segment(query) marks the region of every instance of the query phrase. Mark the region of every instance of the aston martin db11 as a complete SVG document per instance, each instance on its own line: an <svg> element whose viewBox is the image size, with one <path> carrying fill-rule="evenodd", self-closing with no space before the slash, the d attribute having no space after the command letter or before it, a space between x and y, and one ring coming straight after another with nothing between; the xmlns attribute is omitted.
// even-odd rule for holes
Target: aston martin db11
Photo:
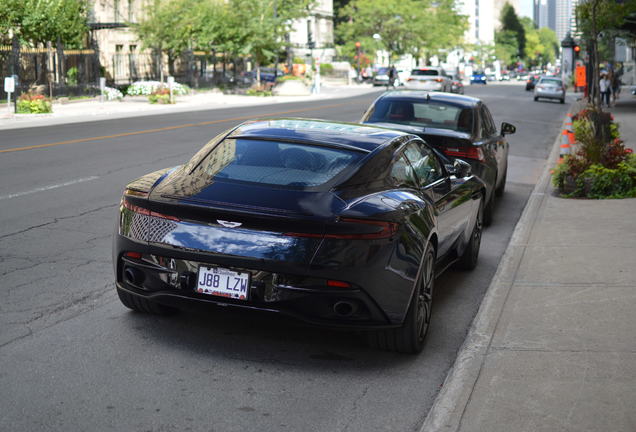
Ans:
<svg viewBox="0 0 636 432"><path fill-rule="evenodd" d="M315 325L368 331L370 344L382 349L412 353L420 351L430 322L434 277L454 262L469 269L476 266L480 245L485 187L465 162L451 163L415 135L366 125L300 119L276 119L248 122L215 137L184 165L148 174L127 185L121 201L113 251L117 291L122 304L134 310L163 315L189 303L212 304L282 313Z"/></svg>

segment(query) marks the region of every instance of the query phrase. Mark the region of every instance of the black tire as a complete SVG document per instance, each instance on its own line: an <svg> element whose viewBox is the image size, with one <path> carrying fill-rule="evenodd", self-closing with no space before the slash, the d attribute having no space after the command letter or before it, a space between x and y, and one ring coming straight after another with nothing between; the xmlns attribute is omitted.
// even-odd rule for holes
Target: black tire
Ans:
<svg viewBox="0 0 636 432"><path fill-rule="evenodd" d="M489 200L485 205L483 211L483 226L490 226L492 223L495 203L495 199L496 191L493 191Z"/></svg>
<svg viewBox="0 0 636 432"><path fill-rule="evenodd" d="M495 190L495 194L498 198L499 197L503 196L505 190L507 178L507 165L506 168L504 172L503 177L499 185L498 185Z"/></svg>
<svg viewBox="0 0 636 432"><path fill-rule="evenodd" d="M538 97L534 97L534 101L538 101Z"/></svg>
<svg viewBox="0 0 636 432"><path fill-rule="evenodd" d="M173 308L153 302L144 298L129 293L118 288L117 292L120 300L123 305L132 310L139 312L157 315L173 315L177 310Z"/></svg>
<svg viewBox="0 0 636 432"><path fill-rule="evenodd" d="M560 103L563 104L564 104L565 100L564 99L560 99Z"/></svg>
<svg viewBox="0 0 636 432"><path fill-rule="evenodd" d="M475 224L472 232L470 240L464 252L457 263L459 268L466 270L473 270L477 265L479 254L483 225L483 199L480 203L476 218Z"/></svg>
<svg viewBox="0 0 636 432"><path fill-rule="evenodd" d="M403 325L397 328L368 332L368 342L371 347L383 350L411 354L415 354L422 351L430 323L435 276L435 255L433 245L428 242L420 273Z"/></svg>

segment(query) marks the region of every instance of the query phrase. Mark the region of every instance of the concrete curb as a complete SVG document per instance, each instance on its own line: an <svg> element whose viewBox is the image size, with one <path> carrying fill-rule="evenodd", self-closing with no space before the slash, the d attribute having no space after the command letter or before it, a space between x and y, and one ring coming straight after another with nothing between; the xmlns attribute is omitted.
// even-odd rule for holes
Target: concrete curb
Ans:
<svg viewBox="0 0 636 432"><path fill-rule="evenodd" d="M437 397L419 432L457 432L460 428L463 416L486 358L492 338L523 257L538 214L544 203L549 189L551 168L558 158L560 149L561 135L556 138L544 169L530 196L521 216L514 230L509 243L469 330L466 338L459 351L454 364L450 370ZM573 103L568 112L572 112Z"/></svg>

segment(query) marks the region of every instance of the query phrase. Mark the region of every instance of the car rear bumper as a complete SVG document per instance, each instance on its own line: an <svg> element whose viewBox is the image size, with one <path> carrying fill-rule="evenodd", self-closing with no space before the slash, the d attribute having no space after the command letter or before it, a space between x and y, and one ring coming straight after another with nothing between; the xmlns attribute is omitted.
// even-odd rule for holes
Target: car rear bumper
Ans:
<svg viewBox="0 0 636 432"><path fill-rule="evenodd" d="M545 98L558 99L564 99L565 97L565 93L561 91L555 91L545 90L539 89L535 87L534 96L537 97Z"/></svg>
<svg viewBox="0 0 636 432"><path fill-rule="evenodd" d="M364 287L351 281L349 288L328 286L327 281L333 277L333 270L308 269L301 274L258 260L248 260L235 257L218 258L211 255L153 246L137 242L116 234L113 257L115 268L117 289L172 307L185 308L217 306L256 310L286 315L309 324L331 328L358 329L390 328L401 325L401 320L391 319ZM221 267L250 273L249 294L245 300L222 297L197 292L198 270L200 265ZM142 253L142 259L124 256L125 252ZM387 295L391 296L390 289L384 288ZM375 278L383 279L381 275Z"/></svg>

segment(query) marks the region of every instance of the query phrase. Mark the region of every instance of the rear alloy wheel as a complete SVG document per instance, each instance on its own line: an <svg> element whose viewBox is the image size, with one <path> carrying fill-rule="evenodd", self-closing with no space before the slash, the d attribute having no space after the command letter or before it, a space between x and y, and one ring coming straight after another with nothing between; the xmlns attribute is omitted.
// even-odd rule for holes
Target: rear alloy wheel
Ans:
<svg viewBox="0 0 636 432"><path fill-rule="evenodd" d="M411 300L403 326L398 328L368 332L368 341L370 346L383 350L403 353L414 354L421 352L430 323L432 306L432 301L435 277L435 258L433 246L428 242L419 278Z"/></svg>
<svg viewBox="0 0 636 432"><path fill-rule="evenodd" d="M459 267L465 270L472 270L476 267L478 259L480 247L483 225L483 200L479 206L474 227L471 236L470 240L464 252L458 262Z"/></svg>
<svg viewBox="0 0 636 432"><path fill-rule="evenodd" d="M131 294L121 289L117 288L117 292L120 300L123 305L132 310L139 312L157 315L171 315L176 313L176 309L153 302L142 297Z"/></svg>

